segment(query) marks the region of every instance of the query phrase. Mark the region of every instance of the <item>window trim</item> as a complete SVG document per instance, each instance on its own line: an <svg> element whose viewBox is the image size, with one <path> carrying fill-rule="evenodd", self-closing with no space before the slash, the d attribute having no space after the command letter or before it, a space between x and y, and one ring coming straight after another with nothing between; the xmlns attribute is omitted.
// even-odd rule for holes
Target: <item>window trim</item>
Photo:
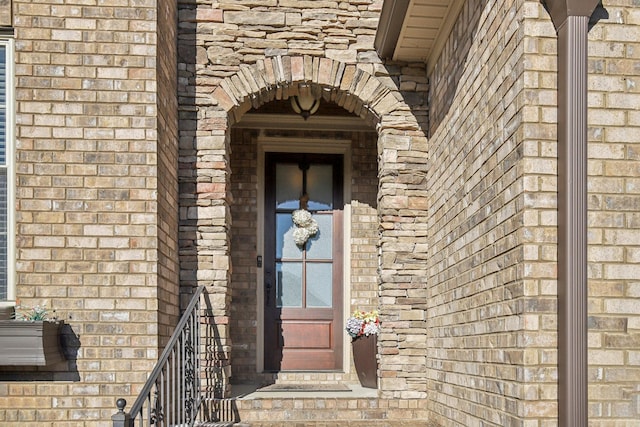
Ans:
<svg viewBox="0 0 640 427"><path fill-rule="evenodd" d="M0 33L0 44L6 47L6 124L6 139L5 156L6 160L7 204L7 296L6 300L0 300L0 307L5 306L15 306L17 298L16 289L16 251L15 246L16 226L15 222L16 212L15 206L16 198L15 163L16 163L15 152L16 141L15 138L16 109L15 94L15 41L11 34L4 34Z"/></svg>

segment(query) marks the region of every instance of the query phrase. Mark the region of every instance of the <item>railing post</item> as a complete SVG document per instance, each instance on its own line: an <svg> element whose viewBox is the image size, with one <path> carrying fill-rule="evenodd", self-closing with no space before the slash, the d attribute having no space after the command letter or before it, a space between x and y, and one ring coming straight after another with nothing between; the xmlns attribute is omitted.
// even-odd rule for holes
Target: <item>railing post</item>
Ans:
<svg viewBox="0 0 640 427"><path fill-rule="evenodd" d="M116 401L116 405L118 409L118 412L112 416L112 427L131 427L131 421L130 414L123 411L126 405L126 399L121 398Z"/></svg>

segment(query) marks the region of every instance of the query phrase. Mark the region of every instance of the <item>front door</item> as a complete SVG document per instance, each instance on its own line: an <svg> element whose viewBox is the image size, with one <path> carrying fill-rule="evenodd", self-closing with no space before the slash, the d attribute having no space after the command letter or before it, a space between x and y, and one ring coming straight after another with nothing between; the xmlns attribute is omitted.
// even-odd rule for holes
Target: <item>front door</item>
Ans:
<svg viewBox="0 0 640 427"><path fill-rule="evenodd" d="M342 216L343 202L342 155L266 153L265 165L265 241L264 280L265 322L264 330L265 356L264 365L266 371L297 370L336 370L342 368Z"/></svg>

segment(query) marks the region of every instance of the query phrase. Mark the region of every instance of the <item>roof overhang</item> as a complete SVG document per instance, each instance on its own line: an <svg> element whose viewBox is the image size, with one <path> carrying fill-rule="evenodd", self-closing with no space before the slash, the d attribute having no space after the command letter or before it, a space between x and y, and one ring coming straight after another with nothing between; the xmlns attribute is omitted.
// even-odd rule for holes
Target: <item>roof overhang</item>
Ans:
<svg viewBox="0 0 640 427"><path fill-rule="evenodd" d="M465 0L384 0L381 15L375 39L375 47L378 53L382 58L407 62L424 62L430 70L438 58L462 8Z"/></svg>

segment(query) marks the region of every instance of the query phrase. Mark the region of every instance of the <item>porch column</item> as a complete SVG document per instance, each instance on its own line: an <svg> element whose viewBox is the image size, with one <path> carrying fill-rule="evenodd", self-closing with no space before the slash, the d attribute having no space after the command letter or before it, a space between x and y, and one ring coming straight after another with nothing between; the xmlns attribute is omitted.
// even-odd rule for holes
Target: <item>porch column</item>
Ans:
<svg viewBox="0 0 640 427"><path fill-rule="evenodd" d="M558 381L559 425L566 427L582 427L588 424L588 404L587 309L587 91L587 39L589 27L589 18L598 4L598 0L548 0L544 3L551 16L558 35L558 336Z"/></svg>

